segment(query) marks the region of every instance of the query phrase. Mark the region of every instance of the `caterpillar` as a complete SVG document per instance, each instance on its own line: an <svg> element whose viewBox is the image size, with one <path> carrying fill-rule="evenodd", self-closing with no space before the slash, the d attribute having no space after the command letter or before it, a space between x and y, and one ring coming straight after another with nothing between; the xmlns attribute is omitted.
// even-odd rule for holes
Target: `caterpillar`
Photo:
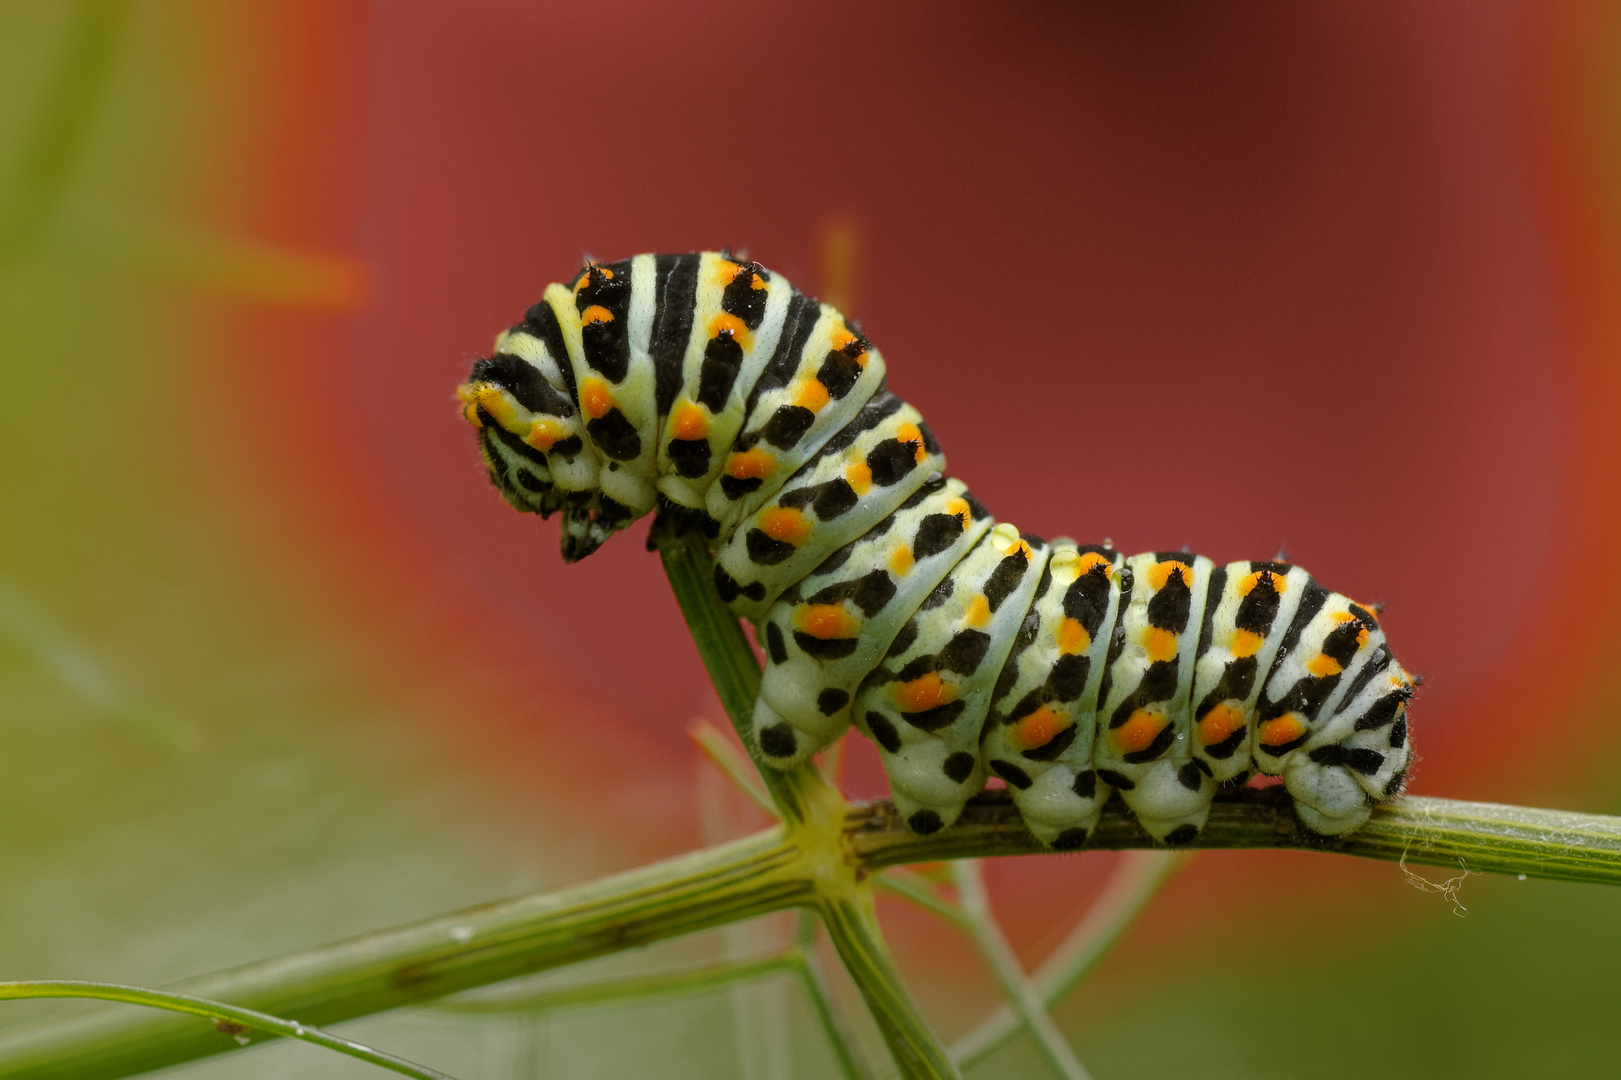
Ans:
<svg viewBox="0 0 1621 1080"><path fill-rule="evenodd" d="M1115 791L1150 835L1169 844L1191 842L1205 824L1215 789L1261 774L1281 778L1303 827L1322 835L1347 834L1402 788L1410 759L1406 711L1416 683L1388 651L1376 609L1319 586L1308 573L1279 559L1219 565L1186 551L1124 555L1109 546L1043 539L994 520L960 480L946 477L943 453L918 411L888 391L884 359L854 324L761 265L721 251L587 262L571 284L552 284L456 391L494 485L516 510L561 516L562 558L573 563L653 509L682 515L710 539L719 596L750 624L767 660L753 718L753 739L771 765L791 768L854 726L877 745L898 811L918 834L949 827L992 774L1003 780L1032 834L1055 850L1080 847Z"/></svg>

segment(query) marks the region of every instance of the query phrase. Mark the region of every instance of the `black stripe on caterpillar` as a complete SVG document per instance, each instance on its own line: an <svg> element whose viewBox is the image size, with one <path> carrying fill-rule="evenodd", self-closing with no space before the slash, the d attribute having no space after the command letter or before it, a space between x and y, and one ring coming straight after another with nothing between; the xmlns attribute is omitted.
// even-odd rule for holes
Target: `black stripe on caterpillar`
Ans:
<svg viewBox="0 0 1621 1080"><path fill-rule="evenodd" d="M1304 826L1325 836L1347 833L1401 789L1410 759L1406 712L1415 682L1389 653L1375 610L1322 588L1303 570L1279 561L1219 564L1185 551L1124 555L1108 547L1039 538L995 521L958 480L945 477L943 453L917 411L888 391L881 354L835 308L805 296L762 265L707 251L586 265L571 284L553 284L457 391L495 485L517 510L562 516L562 556L575 562L647 512L664 506L712 539L717 589L733 612L752 623L767 661L753 722L758 749L774 765L792 767L855 725L878 746L898 810L918 833L948 827L991 774L1004 780L1033 834L1056 849L1083 845L1109 793L1118 792L1150 834L1171 844L1191 841L1203 826L1217 785L1242 783L1254 773L1281 776Z"/></svg>

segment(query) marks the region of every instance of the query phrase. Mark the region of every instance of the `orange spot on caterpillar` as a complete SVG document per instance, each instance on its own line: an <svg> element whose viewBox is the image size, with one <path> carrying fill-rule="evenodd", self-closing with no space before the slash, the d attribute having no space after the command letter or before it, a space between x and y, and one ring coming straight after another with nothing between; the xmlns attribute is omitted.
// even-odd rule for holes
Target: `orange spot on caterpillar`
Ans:
<svg viewBox="0 0 1621 1080"><path fill-rule="evenodd" d="M1235 700L1221 703L1215 706L1197 722L1197 735L1202 745L1208 746L1221 743L1244 726L1244 718L1241 709L1241 703Z"/></svg>
<svg viewBox="0 0 1621 1080"><path fill-rule="evenodd" d="M752 342L752 335L743 322L738 316L726 312L722 312L711 318L709 326L709 338L715 338L726 332L745 350L750 349Z"/></svg>
<svg viewBox="0 0 1621 1080"><path fill-rule="evenodd" d="M1280 596L1285 592L1287 580L1284 576L1265 570L1261 570L1253 572L1240 580L1237 590L1240 596L1247 597L1264 578L1269 581L1274 592Z"/></svg>
<svg viewBox="0 0 1621 1080"><path fill-rule="evenodd" d="M1359 615L1350 611L1333 612L1331 616L1332 620L1341 625L1359 620ZM1368 639L1368 630L1364 627L1358 629L1357 640L1358 650L1365 646Z"/></svg>
<svg viewBox="0 0 1621 1080"><path fill-rule="evenodd" d="M1274 719L1261 723L1258 728L1259 743L1263 749L1285 745L1302 737L1308 730L1303 718L1298 713L1290 712Z"/></svg>
<svg viewBox="0 0 1621 1080"><path fill-rule="evenodd" d="M671 429L675 438L683 440L694 441L705 438L709 434L710 422L707 410L693 402L688 401L678 404L671 414Z"/></svg>
<svg viewBox="0 0 1621 1080"><path fill-rule="evenodd" d="M922 463L927 455L923 440L921 431L917 425L912 423L905 423L898 428L896 437L898 441L914 443L914 458L917 463Z"/></svg>
<svg viewBox="0 0 1621 1080"><path fill-rule="evenodd" d="M987 598L981 594L976 594L971 600L963 617L963 623L967 626L977 628L982 627L989 622L991 614Z"/></svg>
<svg viewBox="0 0 1621 1080"><path fill-rule="evenodd" d="M615 276L613 271L602 267L590 266L574 284L572 291L576 294L590 283L593 271L601 275L604 280L612 280Z"/></svg>
<svg viewBox="0 0 1621 1080"><path fill-rule="evenodd" d="M1343 668L1340 663L1328 655L1320 653L1305 662L1305 666L1308 672L1319 678L1325 678L1343 673Z"/></svg>
<svg viewBox="0 0 1621 1080"><path fill-rule="evenodd" d="M727 474L735 479L762 479L770 475L775 468L776 462L775 456L760 448L754 448L749 450L731 454L728 459L726 467Z"/></svg>
<svg viewBox="0 0 1621 1080"><path fill-rule="evenodd" d="M808 604L797 610L795 614L795 623L798 629L811 636L823 640L856 637L860 630L860 620L848 612L842 604Z"/></svg>
<svg viewBox="0 0 1621 1080"><path fill-rule="evenodd" d="M1148 568L1146 576L1149 583L1156 592L1165 587L1174 573L1179 575L1183 584L1188 586L1192 586L1192 572L1190 567L1184 563L1172 560L1157 563Z"/></svg>
<svg viewBox="0 0 1621 1080"><path fill-rule="evenodd" d="M810 377L801 381L794 399L794 404L809 409L813 412L819 411L830 401L830 395L825 385L818 378Z"/></svg>
<svg viewBox="0 0 1621 1080"><path fill-rule="evenodd" d="M832 351L845 353L849 357L848 349L851 345L860 342L859 336L850 330L846 324L841 321L829 334L829 344ZM863 344L860 351L852 356L863 369L867 363L867 347Z"/></svg>
<svg viewBox="0 0 1621 1080"><path fill-rule="evenodd" d="M860 341L859 336L850 330L842 322L829 333L829 343L831 351L844 353L849 356L848 350L851 345ZM868 356L867 348L863 345L860 351L853 356L859 366L865 368L867 364Z"/></svg>
<svg viewBox="0 0 1621 1080"><path fill-rule="evenodd" d="M599 379L589 378L580 385L580 401L582 409L590 418L597 419L606 414L613 406L613 396L606 383Z"/></svg>
<svg viewBox="0 0 1621 1080"><path fill-rule="evenodd" d="M1150 661L1157 662L1173 660L1178 654L1178 636L1171 631L1155 627L1149 627L1144 634L1144 644Z"/></svg>
<svg viewBox="0 0 1621 1080"><path fill-rule="evenodd" d="M548 451L565 434L563 426L556 421L548 418L538 418L532 421L529 431L524 435L524 441L529 445L544 452Z"/></svg>
<svg viewBox="0 0 1621 1080"><path fill-rule="evenodd" d="M1057 628L1056 637L1059 650L1064 655L1078 654L1086 651L1091 646L1091 637L1083 625L1076 619L1065 617Z"/></svg>
<svg viewBox="0 0 1621 1080"><path fill-rule="evenodd" d="M764 290L768 288L766 281L757 273L753 273L750 288L757 291Z"/></svg>
<svg viewBox="0 0 1621 1080"><path fill-rule="evenodd" d="M1097 552L1086 552L1076 560L1077 576L1082 576L1092 571L1094 567L1101 565L1107 569L1112 568L1112 560Z"/></svg>
<svg viewBox="0 0 1621 1080"><path fill-rule="evenodd" d="M898 546L892 550L888 561L891 571L898 575L904 575L910 571L915 564L914 556L910 548L904 544Z"/></svg>
<svg viewBox="0 0 1621 1080"><path fill-rule="evenodd" d="M1238 658L1247 658L1255 655L1264 643L1262 636L1254 632L1240 629L1234 629L1228 648L1232 655Z"/></svg>
<svg viewBox="0 0 1621 1080"><path fill-rule="evenodd" d="M1033 551L1029 550L1029 544L1024 542L1024 538L1020 537L1008 546L1008 550L1002 553L1003 558L1012 555L1020 556L1020 558L1029 563L1029 556L1033 555Z"/></svg>
<svg viewBox="0 0 1621 1080"><path fill-rule="evenodd" d="M926 711L955 700L956 692L954 687L942 681L936 673L930 672L908 682L896 684L894 698L901 711L911 713Z"/></svg>
<svg viewBox="0 0 1621 1080"><path fill-rule="evenodd" d="M961 497L948 500L945 506L945 512L958 517L962 527L966 530L969 526L971 520L969 504Z"/></svg>
<svg viewBox="0 0 1621 1080"><path fill-rule="evenodd" d="M1064 726L1061 718L1048 707L1042 706L1032 713L1022 718L1014 724L1011 739L1014 746L1023 752L1047 745Z"/></svg>
<svg viewBox="0 0 1621 1080"><path fill-rule="evenodd" d="M1124 753L1140 751L1150 745L1166 725L1166 718L1161 714L1145 709L1138 709L1133 712L1123 725L1112 730L1111 735L1118 748Z"/></svg>
<svg viewBox="0 0 1621 1080"><path fill-rule="evenodd" d="M833 352L844 352L854 342L862 341L860 337L841 322L832 334L828 334L828 345L832 345ZM863 346L861 352L856 353L856 363L862 366L867 366L867 349Z"/></svg>
<svg viewBox="0 0 1621 1080"><path fill-rule="evenodd" d="M859 495L865 495L871 489L872 476L870 467L863 462L858 462L849 466L845 471L845 479Z"/></svg>
<svg viewBox="0 0 1621 1080"><path fill-rule="evenodd" d="M1342 626L1346 623L1354 623L1359 620L1356 612L1352 611L1334 611L1334 615L1328 616ZM1363 627L1357 630L1357 649L1362 649L1363 645L1368 645L1368 628Z"/></svg>
<svg viewBox="0 0 1621 1080"><path fill-rule="evenodd" d="M615 318L610 311L601 305L591 305L581 312L581 326L589 326L595 324L612 322Z"/></svg>
<svg viewBox="0 0 1621 1080"><path fill-rule="evenodd" d="M812 524L799 509L778 506L767 509L760 515L759 526L767 535L776 540L798 545L811 533Z"/></svg>

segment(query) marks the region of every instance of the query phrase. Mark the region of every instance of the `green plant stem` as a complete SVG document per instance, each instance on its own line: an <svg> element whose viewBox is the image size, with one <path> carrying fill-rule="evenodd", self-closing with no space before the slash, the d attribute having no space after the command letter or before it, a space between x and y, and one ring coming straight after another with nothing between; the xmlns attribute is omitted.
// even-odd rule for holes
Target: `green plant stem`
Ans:
<svg viewBox="0 0 1621 1080"><path fill-rule="evenodd" d="M189 981L174 991L326 1025L788 908L814 908L860 988L905 1076L925 1080L956 1075L949 1058L930 1032L895 973L871 913L872 878L883 868L909 863L1040 852L1005 792L988 792L970 802L958 824L927 837L911 833L888 801L849 807L812 767L781 773L767 766L761 774L784 816L784 824L739 840L552 893L504 901ZM1560 880L1621 884L1621 818L1428 798L1406 798L1376 809L1369 823L1348 838L1326 841L1299 832L1286 793L1274 788L1221 793L1194 848L1305 848L1377 859ZM236 1048L235 1041L210 1027L181 1017L108 1010L0 1035L0 1077L99 1080L166 1067ZM727 711L754 756L747 731L759 671L740 629L713 591L707 551L691 536L659 540L670 578ZM1096 849L1148 849L1156 846L1121 806L1110 805L1088 841Z"/></svg>
<svg viewBox="0 0 1621 1080"><path fill-rule="evenodd" d="M912 874L892 868L876 876L874 880L876 887L894 894L952 924L960 927L964 925L965 915L961 908L935 894L928 884Z"/></svg>
<svg viewBox="0 0 1621 1080"><path fill-rule="evenodd" d="M801 961L798 972L802 987L846 1079L851 1080L871 1080L874 1073L861 1051L855 1035L841 1014L821 963L816 946L818 923L809 911L801 913L795 936L795 946Z"/></svg>
<svg viewBox="0 0 1621 1080"><path fill-rule="evenodd" d="M714 964L680 970L494 996L452 998L427 1005L428 1011L478 1016L523 1014L534 1015L558 1010L641 1000L652 997L701 992L781 974L793 975L824 1032L845 1080L870 1080L871 1071L855 1052L856 1041L838 1013L815 951L816 918L802 911L792 947L784 953L749 962Z"/></svg>
<svg viewBox="0 0 1621 1080"><path fill-rule="evenodd" d="M920 1080L961 1076L942 1045L927 1024L895 968L873 914L870 893L825 899L818 909L830 939L866 1003L903 1077Z"/></svg>
<svg viewBox="0 0 1621 1080"><path fill-rule="evenodd" d="M191 996L109 983L49 980L0 983L0 999L19 1000L46 998L87 998L141 1005L174 1013L190 1014L211 1021L216 1030L237 1040L245 1040L247 1030L259 1031L297 1039L344 1054L419 1080L455 1080L449 1075L342 1037L280 1017Z"/></svg>
<svg viewBox="0 0 1621 1080"><path fill-rule="evenodd" d="M713 565L702 537L665 528L662 521L655 521L653 537L667 576L704 665L722 705L778 809L779 816L790 822L802 821L808 811L804 788L810 785L827 787L808 765L788 773L765 764L752 734L752 714L760 683L759 666L736 617L723 605L713 585Z"/></svg>
<svg viewBox="0 0 1621 1080"><path fill-rule="evenodd" d="M1473 872L1520 874L1543 879L1621 885L1621 817L1424 797L1406 797L1375 808L1369 822L1348 838L1326 839L1304 833L1296 826L1287 792L1277 787L1217 793L1206 827L1188 850L1299 849L1458 869L1460 859ZM976 796L953 827L925 837L910 832L887 800L852 807L847 823L851 853L866 869L983 856L1043 853L1043 848L1024 828L1017 809L1003 791ZM1158 847L1118 803L1108 806L1088 841L1088 848L1110 850L1149 849Z"/></svg>
<svg viewBox="0 0 1621 1080"><path fill-rule="evenodd" d="M798 959L791 953L749 962L716 964L650 975L608 980L494 997L457 998L436 1002L427 1007L436 1012L476 1015L533 1014L577 1007L704 991L782 973L792 973L799 967Z"/></svg>
<svg viewBox="0 0 1621 1080"><path fill-rule="evenodd" d="M809 860L818 893L817 910L832 944L861 993L902 1076L910 1080L944 1080L958 1075L942 1043L929 1027L892 962L873 913L872 888L848 857L841 843L847 803L810 762L785 772L765 763L753 737L752 718L760 683L759 666L736 618L719 597L713 583L713 564L705 540L695 532L682 533L655 522L652 533L673 591L725 710L779 809L789 837L801 845Z"/></svg>
<svg viewBox="0 0 1621 1080"><path fill-rule="evenodd" d="M700 750L733 785L770 816L777 817L779 812L770 795L746 756L738 751L734 745L717 726L700 717L689 728L689 736Z"/></svg>
<svg viewBox="0 0 1621 1080"><path fill-rule="evenodd" d="M167 989L278 1015L296 1015L306 1024L327 1025L694 932L773 911L812 904L818 894L802 850L774 828L728 843L551 893L498 902L363 936L301 954L233 969ZM186 1017L107 1010L0 1035L0 1076L86 1080L126 1076L239 1048L230 1036Z"/></svg>
<svg viewBox="0 0 1621 1080"><path fill-rule="evenodd" d="M1159 891L1191 858L1192 852L1128 851L1098 899L1030 979L1043 1006L1048 1010L1060 1002L1092 971ZM1021 1021L1012 1008L1004 1004L951 1047L952 1058L966 1071L1017 1035Z"/></svg>
<svg viewBox="0 0 1621 1080"><path fill-rule="evenodd" d="M1090 1080L1090 1076L1048 1013L1046 1003L1031 982L993 914L978 860L961 860L953 866L955 882L965 916L964 925L1003 991L1011 1011L1031 1037L1040 1053L1054 1071L1065 1080Z"/></svg>
<svg viewBox="0 0 1621 1080"><path fill-rule="evenodd" d="M885 866L993 854L1028 854L1039 848L1018 823L1016 808L999 796L972 801L960 824L926 838L912 835L888 802L852 806L842 815L842 834L809 853L810 832L790 841L779 826L712 848L551 893L503 901L188 981L172 990L325 1025L779 910L817 905L830 854L841 852L853 877L865 881ZM1345 840L1326 843L1299 834L1276 790L1223 793L1197 847L1310 849L1457 869L1461 857L1469 869L1556 880L1621 884L1621 818L1426 798L1408 798L1378 809L1364 830ZM179 1018L117 1010L11 1031L0 1037L0 1077L71 1077L82 1080L125 1076L237 1048L234 1041L209 1027ZM1092 836L1095 849L1155 849L1123 808L1111 805Z"/></svg>

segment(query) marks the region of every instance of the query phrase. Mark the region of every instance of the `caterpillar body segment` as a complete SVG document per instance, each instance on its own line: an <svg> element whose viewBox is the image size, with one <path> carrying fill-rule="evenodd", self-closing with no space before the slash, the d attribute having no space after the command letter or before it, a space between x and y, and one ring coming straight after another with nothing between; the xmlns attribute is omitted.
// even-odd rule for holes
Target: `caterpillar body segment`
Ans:
<svg viewBox="0 0 1621 1080"><path fill-rule="evenodd" d="M843 733L851 723L851 702L865 679L893 648L906 648L916 633L914 615L930 598L942 580L992 525L989 515L974 501L961 481L936 477L927 480L887 517L829 556L820 566L778 598L756 630L768 660L753 720L757 743L768 757L788 768Z"/></svg>
<svg viewBox="0 0 1621 1080"><path fill-rule="evenodd" d="M1193 751L1195 759L1217 783L1233 780L1255 767L1251 754L1264 675L1272 670L1311 580L1305 571L1279 563L1252 562L1227 564L1213 577L1192 697Z"/></svg>
<svg viewBox="0 0 1621 1080"><path fill-rule="evenodd" d="M988 531L925 598L877 668L867 676L856 699L854 714L863 732L877 743L896 806L915 831L927 834L955 821L967 799L983 786L985 778L979 744L997 680L1045 571L1049 548L1040 538L1022 536L1005 522Z"/></svg>
<svg viewBox="0 0 1621 1080"><path fill-rule="evenodd" d="M745 515L718 550L716 579L723 599L742 617L758 623L773 599L795 582L803 578L852 537L865 532L903 504L945 465L931 437L924 437L918 412L886 391L871 400L751 514Z"/></svg>
<svg viewBox="0 0 1621 1080"><path fill-rule="evenodd" d="M659 437L659 487L674 503L694 509L704 509L706 494L717 479L744 420L744 389L756 384L766 364L775 356L791 311L803 307L804 299L784 280L759 267L735 273L731 263L718 254L708 253L695 259L660 255L658 310L664 314L662 333L654 337L661 354L654 363L665 376L659 386L659 408L666 419Z"/></svg>
<svg viewBox="0 0 1621 1080"><path fill-rule="evenodd" d="M1099 694L1101 728L1093 759L1103 779L1122 794L1146 828L1157 837L1196 835L1207 815L1214 784L1192 761L1188 703L1213 564L1207 558L1179 553L1146 553L1128 558L1119 580L1121 594L1115 632L1108 651Z"/></svg>
<svg viewBox="0 0 1621 1080"><path fill-rule="evenodd" d="M838 310L795 293L787 314L787 322L772 358L744 397L742 430L725 458L719 480L709 487L705 500L709 514L727 531L734 529L740 519L755 510L812 456L856 417L885 384L885 366L877 351L849 327ZM924 440L933 454L939 450L924 428Z"/></svg>
<svg viewBox="0 0 1621 1080"><path fill-rule="evenodd" d="M658 419L653 362L648 352L651 330L654 257L643 255L618 270L588 266L570 289L558 283L548 287L543 298L558 318L583 419L586 439L601 461L599 484L602 494L638 518L656 506L655 445L644 434L656 429Z"/></svg>
<svg viewBox="0 0 1621 1080"><path fill-rule="evenodd" d="M464 417L475 426L490 479L517 510L562 516L562 555L574 562L662 502L711 538L719 596L752 624L766 660L752 734L767 761L788 768L855 726L878 746L898 810L919 833L948 827L990 776L1005 782L1034 836L1058 850L1083 846L1107 800L1117 792L1151 835L1170 843L1190 842L1204 825L1215 789L1259 773L1281 776L1304 826L1330 836L1359 827L1375 803L1399 794L1410 760L1407 713L1414 682L1390 654L1374 610L1320 587L1305 571L1278 561L1219 564L1185 551L1130 555L1061 538L1050 543L995 521L958 480L945 477L942 451L915 409L886 390L883 358L836 309L800 294L781 275L723 253L701 252L586 265L570 285L553 284L457 391Z"/></svg>
<svg viewBox="0 0 1621 1080"><path fill-rule="evenodd" d="M1070 539L1053 540L1046 570L995 688L996 698L984 732L983 748L988 767L1006 783L1029 828L1040 840L1062 850L1083 845L1112 789L1098 778L1093 762L1098 694L1117 616L1124 557L1111 549L1094 546L1080 548Z"/></svg>

